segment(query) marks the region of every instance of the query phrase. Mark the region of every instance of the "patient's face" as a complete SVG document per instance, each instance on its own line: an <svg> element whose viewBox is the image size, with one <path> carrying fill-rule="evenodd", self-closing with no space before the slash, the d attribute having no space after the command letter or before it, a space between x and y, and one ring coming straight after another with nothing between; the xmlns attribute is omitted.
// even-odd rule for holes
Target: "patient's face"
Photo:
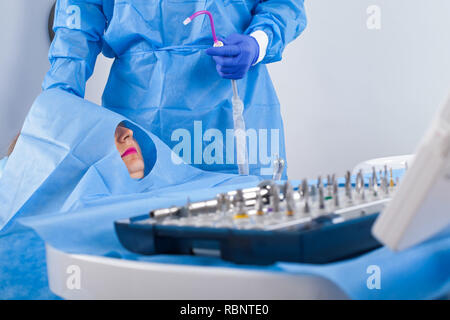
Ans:
<svg viewBox="0 0 450 320"><path fill-rule="evenodd" d="M144 163L141 150L139 145L133 136L133 131L121 124L116 128L115 135L115 143L118 150L132 178L139 179L144 177Z"/></svg>

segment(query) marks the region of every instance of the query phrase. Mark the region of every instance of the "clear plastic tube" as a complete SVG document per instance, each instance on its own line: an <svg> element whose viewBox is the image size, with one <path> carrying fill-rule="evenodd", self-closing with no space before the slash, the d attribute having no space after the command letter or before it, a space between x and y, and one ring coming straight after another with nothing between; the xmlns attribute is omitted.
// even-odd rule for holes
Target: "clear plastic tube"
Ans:
<svg viewBox="0 0 450 320"><path fill-rule="evenodd" d="M233 115L234 131L236 138L236 148L238 169L240 175L249 175L249 170L248 157L247 146L246 127L245 122L243 116L244 105L238 94L236 80L231 80L233 89L232 105L233 109Z"/></svg>

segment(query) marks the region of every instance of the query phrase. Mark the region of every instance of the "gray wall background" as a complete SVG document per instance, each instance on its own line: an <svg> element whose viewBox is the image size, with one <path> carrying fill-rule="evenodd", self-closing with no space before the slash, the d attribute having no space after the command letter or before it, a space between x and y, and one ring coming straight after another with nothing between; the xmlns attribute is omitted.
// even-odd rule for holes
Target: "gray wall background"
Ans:
<svg viewBox="0 0 450 320"><path fill-rule="evenodd" d="M0 131L0 157L4 155L11 140L19 132L25 117L34 99L41 91L40 87L43 77L49 66L47 59L47 54L49 43L47 28L48 15L53 2L49 0L0 0Z"/></svg>
<svg viewBox="0 0 450 320"><path fill-rule="evenodd" d="M370 158L411 153L426 129L434 113L450 89L450 1L446 0L314 0L306 1L309 24L304 34L286 49L283 61L269 66L270 71L281 102L286 134L290 178L300 178L335 172L340 174L357 163ZM0 0L0 40L2 44L0 55L0 156L5 154L8 143L20 129L24 118L33 100L40 93L40 85L49 65L47 59L48 42L46 30L48 13L53 0ZM86 98L99 104L111 61L99 56L94 76L88 82ZM369 30L366 25L368 15L365 10L371 5L378 5L381 10L381 30Z"/></svg>

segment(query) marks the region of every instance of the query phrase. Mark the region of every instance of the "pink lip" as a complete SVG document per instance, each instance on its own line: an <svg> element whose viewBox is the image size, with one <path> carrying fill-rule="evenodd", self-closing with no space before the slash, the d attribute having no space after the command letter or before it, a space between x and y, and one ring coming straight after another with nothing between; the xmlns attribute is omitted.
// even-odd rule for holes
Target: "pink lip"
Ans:
<svg viewBox="0 0 450 320"><path fill-rule="evenodd" d="M128 148L121 156L123 158L131 154L137 154L137 152L136 148L132 147Z"/></svg>

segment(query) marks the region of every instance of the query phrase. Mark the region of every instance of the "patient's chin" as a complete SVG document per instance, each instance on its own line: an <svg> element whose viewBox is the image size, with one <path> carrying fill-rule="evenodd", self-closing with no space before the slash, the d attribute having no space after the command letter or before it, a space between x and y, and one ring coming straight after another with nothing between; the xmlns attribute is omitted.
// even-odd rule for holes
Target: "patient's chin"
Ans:
<svg viewBox="0 0 450 320"><path fill-rule="evenodd" d="M131 177L135 179L139 179L144 177L144 162L140 159L135 159L131 161L127 161L126 165Z"/></svg>
<svg viewBox="0 0 450 320"><path fill-rule="evenodd" d="M134 179L140 179L144 177L144 171L140 171L136 172L130 173L130 177Z"/></svg>

